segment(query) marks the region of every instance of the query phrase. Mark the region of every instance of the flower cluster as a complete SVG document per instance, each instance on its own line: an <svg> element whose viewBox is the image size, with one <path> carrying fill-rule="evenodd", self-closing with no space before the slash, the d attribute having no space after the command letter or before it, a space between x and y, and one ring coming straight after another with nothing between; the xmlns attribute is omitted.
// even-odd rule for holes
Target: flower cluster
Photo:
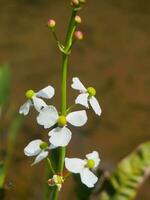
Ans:
<svg viewBox="0 0 150 200"><path fill-rule="evenodd" d="M35 155L35 159L32 165L36 164L49 156L49 152L53 149L59 147L66 147L69 143L72 137L72 133L70 129L69 129L67 125L70 124L74 126L79 127L83 126L87 121L87 115L86 110L73 111L69 111L64 115L58 112L56 108L52 105L48 105L44 102L43 98L47 99L51 99L55 93L55 89L49 85L43 89L38 92L34 92L33 90L28 90L25 95L27 100L20 108L19 113L25 115L29 114L30 107L34 107L38 113L36 119L38 124L44 127L44 129L49 129L48 134L49 138L49 142L42 141L41 139L37 139L32 141L25 147L24 151L25 155L30 157ZM99 164L100 160L98 153L95 151L86 155L86 159L82 160L77 158L65 158L65 166L68 171L72 173L79 173L81 178L82 183L83 183L89 187L94 187L94 185L97 181L98 178L94 175L93 170L95 170ZM92 87L86 88L78 78L75 77L71 80L73 81L71 87L74 89L79 91L79 94L75 100L75 105L79 104L87 108L91 107L97 115L101 116L101 109L99 104L95 96L97 91ZM54 174L52 178L47 182L51 186L56 185L60 189L64 180L63 176L56 174Z"/></svg>

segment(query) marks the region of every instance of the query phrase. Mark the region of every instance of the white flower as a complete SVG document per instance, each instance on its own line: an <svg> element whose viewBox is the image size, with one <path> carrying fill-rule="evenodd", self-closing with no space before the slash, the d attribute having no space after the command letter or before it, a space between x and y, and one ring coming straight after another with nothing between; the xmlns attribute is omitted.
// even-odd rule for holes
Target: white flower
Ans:
<svg viewBox="0 0 150 200"><path fill-rule="evenodd" d="M43 140L37 139L32 141L25 147L24 151L25 155L29 157L33 156L37 156L36 157L33 163L31 164L34 165L36 164L48 156L49 152L49 150L55 148L55 147L51 145L49 147L47 143L42 141Z"/></svg>
<svg viewBox="0 0 150 200"><path fill-rule="evenodd" d="M52 178L48 180L48 185L51 186L57 186L59 191L60 191L61 187L62 189L62 185L64 182L64 178L62 176L58 175L53 175L53 177Z"/></svg>
<svg viewBox="0 0 150 200"><path fill-rule="evenodd" d="M83 160L78 158L65 158L65 166L67 170L73 173L78 174L79 172L81 179L82 183L86 185L86 186L90 188L94 187L95 183L99 180L98 179L95 175L91 170L92 170L96 169L100 162L100 160L98 152L94 151L91 153L86 155L86 159Z"/></svg>
<svg viewBox="0 0 150 200"><path fill-rule="evenodd" d="M29 113L30 107L31 106L33 105L38 112L44 107L47 106L45 102L40 98L43 97L41 98L51 99L54 95L55 91L53 87L49 85L49 86L46 87L38 92L37 93L32 90L28 90L25 95L27 99L27 101L20 107L19 112L20 114L27 115Z"/></svg>
<svg viewBox="0 0 150 200"><path fill-rule="evenodd" d="M73 82L71 86L74 89L79 91L80 93L77 97L75 101L76 104L80 104L86 107L87 108L89 108L89 104L90 104L96 114L100 116L102 111L98 102L96 98L95 99L96 91L96 90L92 87L85 88L85 87L81 82L79 78L75 77L72 80Z"/></svg>
<svg viewBox="0 0 150 200"><path fill-rule="evenodd" d="M50 143L57 147L62 146L67 146L71 139L72 134L70 130L66 127L67 123L67 122L73 125L78 127L82 126L87 122L87 118L86 111L82 110L69 113L67 116L59 116L59 115L55 107L53 106L47 106L40 111L38 117L37 115L37 120L38 124L43 125L45 129L49 128L55 125L56 123L59 126L53 129L49 132L50 139Z"/></svg>

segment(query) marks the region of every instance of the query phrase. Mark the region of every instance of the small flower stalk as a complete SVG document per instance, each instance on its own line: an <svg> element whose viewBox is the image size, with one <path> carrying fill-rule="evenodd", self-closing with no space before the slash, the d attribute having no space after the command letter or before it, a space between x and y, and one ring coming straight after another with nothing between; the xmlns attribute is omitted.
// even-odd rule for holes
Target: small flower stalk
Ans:
<svg viewBox="0 0 150 200"><path fill-rule="evenodd" d="M96 171L99 165L100 161L99 153L96 150L86 155L84 159L76 158L72 158L68 157L66 150L70 142L74 138L74 134L70 125L77 127L82 127L87 123L88 119L86 110L91 108L98 117L102 113L100 105L96 96L96 88L89 86L90 87L85 87L78 77L73 77L70 86L71 89L78 91L78 94L70 109L67 105L67 76L68 60L73 46L74 38L78 40L83 40L83 32L76 30L78 25L82 22L81 17L77 14L78 10L82 7L86 0L71 0L71 4L73 9L71 18L66 37L65 43L63 44L59 41L54 30L56 26L55 20L51 19L48 20L48 28L51 30L56 41L63 59L62 60L61 88L61 109L57 110L55 106L51 104L51 98L53 98L55 94L55 90L53 86L49 85L46 87L36 92L32 89L27 90L25 94L26 100L24 104L20 107L19 112L20 114L27 115L29 112L31 107L35 109L37 113L36 122L47 132L48 140L44 141L41 139L37 139L30 141L28 145L24 149L24 154L29 157L34 157L34 160L31 165L33 166L39 163L44 160L48 163L49 169L52 175L48 180L48 184L52 191L51 200L57 200L59 192L62 188L66 181L66 176L62 176L66 170L70 177L71 174L79 174L82 183L90 188L94 187L98 180L96 173ZM59 159L56 163L56 166L53 166L53 162L51 162L51 154L56 152L51 150L57 148L59 148ZM79 110L77 109L79 104L84 108ZM48 100L45 103L45 99Z"/></svg>

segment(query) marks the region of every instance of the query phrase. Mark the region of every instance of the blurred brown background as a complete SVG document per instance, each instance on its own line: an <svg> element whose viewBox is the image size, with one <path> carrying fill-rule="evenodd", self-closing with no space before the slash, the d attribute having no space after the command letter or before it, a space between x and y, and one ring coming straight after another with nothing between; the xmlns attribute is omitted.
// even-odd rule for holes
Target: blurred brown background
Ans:
<svg viewBox="0 0 150 200"><path fill-rule="evenodd" d="M103 112L102 116L99 118L92 113L94 112L88 112L89 116L89 123L84 127L80 129L73 129L73 138L68 148L68 156L83 156L87 153L93 150L98 150L102 160L101 167L111 170L115 167L116 163L130 152L140 143L150 139L150 127L149 125L150 113L150 25L150 0L88 0L82 11L80 12L83 22L80 28L84 33L84 40L76 44L74 49L70 58L68 88L69 97L67 102L70 106L77 94L71 90L70 86L72 77L79 76L86 86L94 86L97 90L97 96L100 102ZM61 41L63 41L70 14L69 0L0 0L0 63L9 62L12 68L13 78L12 85L11 108L17 110L21 104L25 101L24 92L28 89L32 88L38 90L50 84L56 87L56 94L54 99L50 103L59 107L60 103L60 73L61 57L50 32L47 27L47 22L48 18L54 18L57 23L57 32ZM11 164L8 180L12 182L13 187L9 188L6 197L7 200L38 200L42 199L43 176L45 163L44 162L34 167L30 167L31 159L26 158L23 153L23 149L28 142L36 138L47 138L47 132L37 125L35 120L36 114L32 111L27 118L24 126L18 137L12 163ZM150 195L149 191L150 185L150 181L148 180L141 189L138 196L137 200L150 200ZM66 199L69 194L65 187L61 199Z"/></svg>

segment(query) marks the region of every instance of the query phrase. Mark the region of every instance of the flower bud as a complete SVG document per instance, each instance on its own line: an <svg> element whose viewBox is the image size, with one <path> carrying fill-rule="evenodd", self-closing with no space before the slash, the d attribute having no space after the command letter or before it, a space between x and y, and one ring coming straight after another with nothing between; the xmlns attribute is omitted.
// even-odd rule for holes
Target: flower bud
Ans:
<svg viewBox="0 0 150 200"><path fill-rule="evenodd" d="M80 3L86 3L86 0L79 0Z"/></svg>
<svg viewBox="0 0 150 200"><path fill-rule="evenodd" d="M71 0L71 5L76 6L78 6L80 4L79 0Z"/></svg>
<svg viewBox="0 0 150 200"><path fill-rule="evenodd" d="M48 27L52 29L53 28L57 25L56 24L55 20L51 19L49 19L48 22Z"/></svg>
<svg viewBox="0 0 150 200"><path fill-rule="evenodd" d="M80 23L82 22L81 17L77 15L75 17L75 22L79 24Z"/></svg>
<svg viewBox="0 0 150 200"><path fill-rule="evenodd" d="M74 36L75 34L76 39L81 40L83 39L83 33L80 31L75 31Z"/></svg>

